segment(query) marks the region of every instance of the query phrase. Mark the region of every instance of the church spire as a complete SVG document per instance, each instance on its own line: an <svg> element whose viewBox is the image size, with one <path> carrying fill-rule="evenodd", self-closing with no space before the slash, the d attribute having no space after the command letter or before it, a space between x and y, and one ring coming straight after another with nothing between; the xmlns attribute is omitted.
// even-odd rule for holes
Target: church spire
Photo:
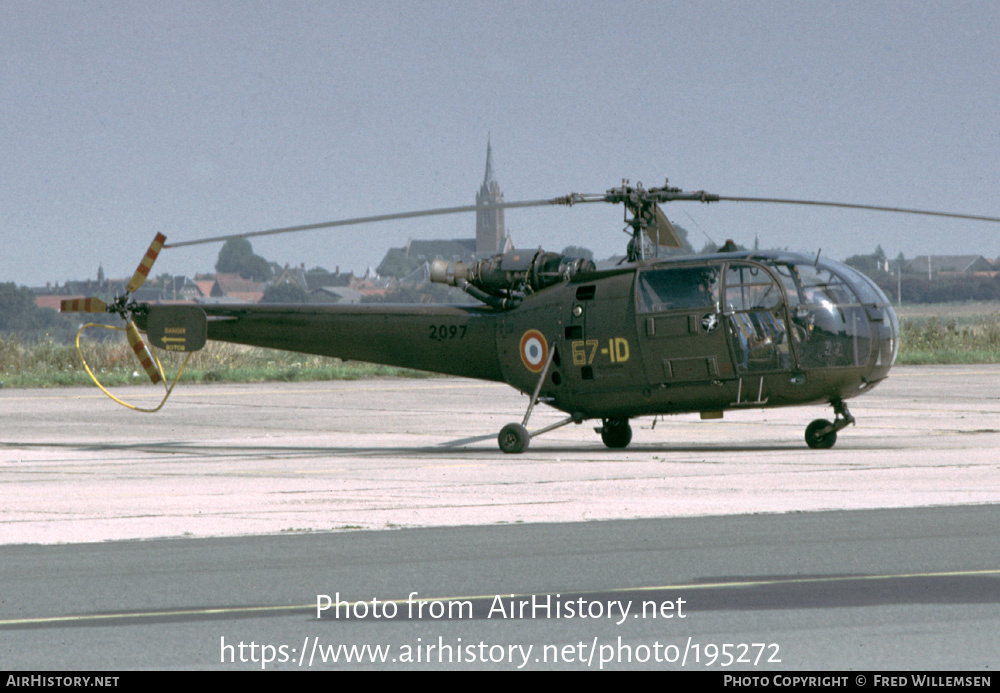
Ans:
<svg viewBox="0 0 1000 693"><path fill-rule="evenodd" d="M476 197L477 210L476 237L476 253L481 256L487 256L501 251L505 243L506 233L504 218L504 209L500 207L487 207L491 205L500 205L505 201L494 173L492 158L491 138L488 138L486 163L484 180Z"/></svg>
<svg viewBox="0 0 1000 693"><path fill-rule="evenodd" d="M492 183L496 183L495 175L493 169L491 143L491 139L489 136L488 139L486 165L484 180L484 185L488 186Z"/></svg>

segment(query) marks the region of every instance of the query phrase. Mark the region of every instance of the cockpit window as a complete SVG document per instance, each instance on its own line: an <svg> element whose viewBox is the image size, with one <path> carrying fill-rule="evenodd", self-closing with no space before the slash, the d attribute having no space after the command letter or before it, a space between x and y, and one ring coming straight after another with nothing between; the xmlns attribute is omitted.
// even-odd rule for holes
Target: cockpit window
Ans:
<svg viewBox="0 0 1000 693"><path fill-rule="evenodd" d="M792 266L784 264L776 264L772 267L779 279L785 291L789 307L797 306L801 303L799 287L794 269Z"/></svg>
<svg viewBox="0 0 1000 693"><path fill-rule="evenodd" d="M726 274L726 309L735 311L768 309L776 307L781 302L781 292L768 273L758 265L738 263L733 263L728 266Z"/></svg>
<svg viewBox="0 0 1000 693"><path fill-rule="evenodd" d="M719 301L719 268L715 266L655 268L640 272L638 284L639 312L662 312L674 310L710 308L717 306Z"/></svg>
<svg viewBox="0 0 1000 693"><path fill-rule="evenodd" d="M853 279L852 284L861 302L865 304L885 305L889 303L888 299L878 286L866 275L860 272L853 272L854 276L849 277L849 281Z"/></svg>
<svg viewBox="0 0 1000 693"><path fill-rule="evenodd" d="M859 330L859 337L869 335L876 352L874 366L878 368L887 368L894 363L898 350L898 325L895 314L886 295L868 276L852 267L836 262L826 261L832 268L853 290L860 304L867 307L863 310L869 320L865 330ZM864 341L855 340L855 346L859 348L855 359L858 366L864 364ZM861 308L849 308L850 312L859 312Z"/></svg>
<svg viewBox="0 0 1000 693"><path fill-rule="evenodd" d="M804 265L797 265L797 270L801 280L802 302L808 305L847 304L853 304L858 302L854 295L843 281L826 266Z"/></svg>
<svg viewBox="0 0 1000 693"><path fill-rule="evenodd" d="M862 305L863 298L857 293L862 285L870 294L871 290L861 277L845 266L826 261L790 266L792 278L797 278L800 302L791 313L802 367L855 367L867 364L872 351L873 337L869 317Z"/></svg>
<svg viewBox="0 0 1000 693"><path fill-rule="evenodd" d="M732 345L736 356L737 372L762 371L788 368L792 363L781 288L761 265L748 262L732 262L727 265L725 280L725 297L724 312Z"/></svg>

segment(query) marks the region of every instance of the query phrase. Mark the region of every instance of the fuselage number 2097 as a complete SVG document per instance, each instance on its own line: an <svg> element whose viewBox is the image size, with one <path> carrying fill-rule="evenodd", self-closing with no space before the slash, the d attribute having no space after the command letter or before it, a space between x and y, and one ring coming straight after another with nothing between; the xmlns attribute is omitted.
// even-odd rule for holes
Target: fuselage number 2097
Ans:
<svg viewBox="0 0 1000 693"><path fill-rule="evenodd" d="M439 341L454 339L463 339L466 333L467 325L448 325L442 324L440 325L429 325L429 339Z"/></svg>

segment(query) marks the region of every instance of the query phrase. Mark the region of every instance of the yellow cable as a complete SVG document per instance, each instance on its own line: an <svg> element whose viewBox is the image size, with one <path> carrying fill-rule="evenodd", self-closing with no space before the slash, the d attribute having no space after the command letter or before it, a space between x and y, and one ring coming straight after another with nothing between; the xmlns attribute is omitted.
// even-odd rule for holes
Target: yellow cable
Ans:
<svg viewBox="0 0 1000 693"><path fill-rule="evenodd" d="M189 352L176 376L171 384L167 386L163 368L159 358L152 352L156 360L158 369L166 391L163 399L159 405L152 409L144 409L121 400L105 388L92 371L87 363L82 351L80 340L83 331L92 327L124 332L125 328L93 323L89 323L82 326L76 335L76 347L85 369L95 383L105 395L117 403L132 410L145 413L154 413L160 410L164 405L185 369L187 364L194 352Z"/></svg>

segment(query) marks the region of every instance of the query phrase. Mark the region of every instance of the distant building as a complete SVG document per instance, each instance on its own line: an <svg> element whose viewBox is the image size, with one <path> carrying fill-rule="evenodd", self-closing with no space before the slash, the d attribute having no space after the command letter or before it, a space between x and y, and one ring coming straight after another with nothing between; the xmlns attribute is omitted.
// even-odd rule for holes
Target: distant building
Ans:
<svg viewBox="0 0 1000 693"><path fill-rule="evenodd" d="M331 303L354 304L360 303L363 295L361 292L348 286L324 286L309 292L310 301L318 303Z"/></svg>
<svg viewBox="0 0 1000 693"><path fill-rule="evenodd" d="M266 284L243 278L239 273L217 273L215 277L215 281L209 294L210 298L233 300L250 303L258 303L262 298Z"/></svg>
<svg viewBox="0 0 1000 693"><path fill-rule="evenodd" d="M142 302L193 302L202 299L204 295L199 284L185 276L173 276L161 281L148 281L133 293L133 299Z"/></svg>
<svg viewBox="0 0 1000 693"><path fill-rule="evenodd" d="M994 276L997 272L997 267L982 255L922 255L910 260L904 267L904 273L930 276L940 274L957 275L955 274Z"/></svg>
<svg viewBox="0 0 1000 693"><path fill-rule="evenodd" d="M424 262L430 262L437 258L449 260L468 260L472 258L478 253L477 242L473 239L431 240L414 240L410 239L403 249L407 258L418 259ZM489 251L490 255L497 251Z"/></svg>

